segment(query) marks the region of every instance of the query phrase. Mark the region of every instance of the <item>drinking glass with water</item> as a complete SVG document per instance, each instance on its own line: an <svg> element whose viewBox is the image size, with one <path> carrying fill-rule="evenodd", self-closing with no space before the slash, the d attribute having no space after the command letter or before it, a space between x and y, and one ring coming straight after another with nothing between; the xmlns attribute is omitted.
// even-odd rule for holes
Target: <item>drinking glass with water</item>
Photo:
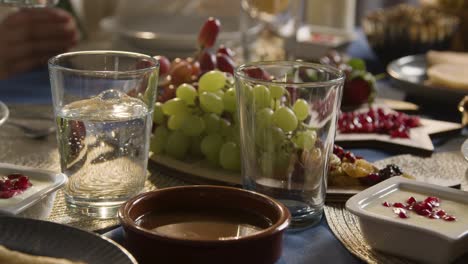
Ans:
<svg viewBox="0 0 468 264"><path fill-rule="evenodd" d="M56 56L49 61L49 68L54 110L57 124L57 137L62 172L68 176L69 180L64 191L67 203L70 208L86 215L101 218L115 217L118 209L123 202L142 191L145 182L152 122L152 115L155 99L159 66L157 61L150 56L134 53L110 51L70 52Z"/></svg>

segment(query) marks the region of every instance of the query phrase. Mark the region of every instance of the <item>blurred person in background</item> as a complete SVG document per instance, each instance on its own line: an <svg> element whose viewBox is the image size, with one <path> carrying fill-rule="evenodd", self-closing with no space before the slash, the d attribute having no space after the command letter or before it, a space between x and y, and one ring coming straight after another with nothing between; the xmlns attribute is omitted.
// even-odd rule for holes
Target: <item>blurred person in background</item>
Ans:
<svg viewBox="0 0 468 264"><path fill-rule="evenodd" d="M48 59L53 56L66 51L73 47L77 42L79 38L79 34L75 20L72 15L66 11L58 8L32 8L22 9L2 7L0 11L0 79L6 79L20 73L29 71L35 68L46 65Z"/></svg>

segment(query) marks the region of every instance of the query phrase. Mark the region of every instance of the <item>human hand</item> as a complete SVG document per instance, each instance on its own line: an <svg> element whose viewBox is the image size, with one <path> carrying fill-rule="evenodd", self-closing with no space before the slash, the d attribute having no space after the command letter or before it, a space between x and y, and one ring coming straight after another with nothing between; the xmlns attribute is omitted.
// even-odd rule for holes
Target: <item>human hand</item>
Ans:
<svg viewBox="0 0 468 264"><path fill-rule="evenodd" d="M54 8L39 8L37 9L23 9L6 17L0 25L0 79L4 79L18 73L24 72L45 64L50 57L66 51L70 48L75 45L78 39L78 32L76 24L72 16L63 10Z"/></svg>

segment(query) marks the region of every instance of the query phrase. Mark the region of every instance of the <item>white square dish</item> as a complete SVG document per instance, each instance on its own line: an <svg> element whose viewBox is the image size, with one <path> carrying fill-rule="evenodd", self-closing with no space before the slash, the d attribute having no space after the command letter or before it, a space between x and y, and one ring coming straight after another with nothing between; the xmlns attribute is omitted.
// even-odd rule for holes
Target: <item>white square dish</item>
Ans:
<svg viewBox="0 0 468 264"><path fill-rule="evenodd" d="M363 236L372 248L395 255L404 257L425 263L450 263L468 251L468 193L463 191L407 179L402 177L392 177L353 196L346 202L346 208L359 218L359 223ZM394 213L395 207L386 207L381 204L385 202L393 203L398 202L404 203L411 196L420 201L424 197L435 196L440 198L440 208L445 210L448 215L456 216L457 221L446 221L442 219L431 219L407 210L408 218L403 219Z"/></svg>
<svg viewBox="0 0 468 264"><path fill-rule="evenodd" d="M29 177L32 184L32 186L20 194L7 199L0 199L0 214L14 215L24 217L38 219L44 219L48 217L51 211L57 190L63 186L67 181L67 177L61 173L56 173L51 171L4 163L0 163L0 176L4 176L15 173L19 173Z"/></svg>

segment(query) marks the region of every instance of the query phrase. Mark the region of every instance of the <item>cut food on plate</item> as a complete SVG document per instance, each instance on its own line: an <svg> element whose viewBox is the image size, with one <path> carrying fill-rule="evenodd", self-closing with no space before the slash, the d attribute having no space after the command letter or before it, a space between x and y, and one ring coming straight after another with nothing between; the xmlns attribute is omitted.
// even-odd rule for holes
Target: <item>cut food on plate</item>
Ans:
<svg viewBox="0 0 468 264"><path fill-rule="evenodd" d="M463 64L468 66L468 53L461 52L443 51L430 51L426 53L426 58L428 66L431 66L439 64Z"/></svg>
<svg viewBox="0 0 468 264"><path fill-rule="evenodd" d="M468 89L468 61L466 65L454 64L438 64L430 67L427 72L429 82L434 85L439 86L454 88L464 89Z"/></svg>
<svg viewBox="0 0 468 264"><path fill-rule="evenodd" d="M31 255L8 249L5 247L0 245L0 263L19 264L86 264L83 262L78 262L65 259L61 258L54 258L50 257L40 256Z"/></svg>

